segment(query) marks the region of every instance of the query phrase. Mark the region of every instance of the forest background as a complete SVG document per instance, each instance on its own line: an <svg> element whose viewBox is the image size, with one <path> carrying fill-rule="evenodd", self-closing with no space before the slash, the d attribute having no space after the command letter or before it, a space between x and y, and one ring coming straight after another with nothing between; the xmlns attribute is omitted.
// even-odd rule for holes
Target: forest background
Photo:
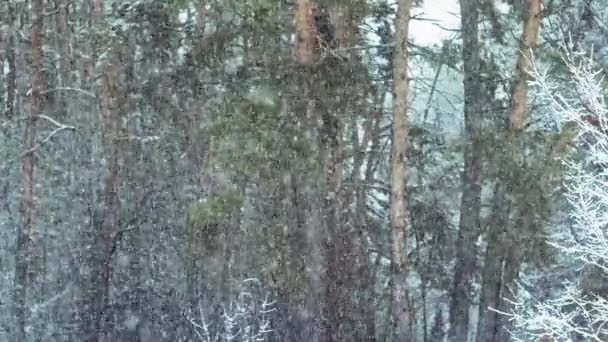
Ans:
<svg viewBox="0 0 608 342"><path fill-rule="evenodd" d="M551 300L571 293L600 302L607 297L605 253L572 255L571 245L589 247L576 238L588 227L595 227L603 250L605 221L585 225L582 214L603 204L596 198L571 197L579 191L573 165L586 165L586 175L604 177L601 156L594 148L605 136L602 68L608 60L608 3L603 0L416 0L5 0L0 3L0 341L415 341L606 340L606 311L587 310L590 305L552 304ZM558 325L531 322L537 312L541 318L566 317Z"/></svg>

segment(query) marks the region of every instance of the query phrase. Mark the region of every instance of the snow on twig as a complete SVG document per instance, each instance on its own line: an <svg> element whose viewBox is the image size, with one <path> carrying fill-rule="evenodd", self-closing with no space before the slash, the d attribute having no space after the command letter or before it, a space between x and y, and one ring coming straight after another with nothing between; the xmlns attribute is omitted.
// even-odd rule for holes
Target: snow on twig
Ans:
<svg viewBox="0 0 608 342"><path fill-rule="evenodd" d="M250 278L242 281L242 286L240 291L235 300L223 306L223 312L220 322L209 323L203 306L199 304L199 318L197 319L187 316L187 320L192 326L198 339L203 342L260 342L267 341L270 337L273 331L272 324L273 315L276 311L275 306L275 301L270 300L270 295L266 294L263 299L260 297L262 286L260 281L254 278Z"/></svg>
<svg viewBox="0 0 608 342"><path fill-rule="evenodd" d="M574 91L576 96L563 93L564 85L558 85L550 76L550 68L541 69L535 62L531 73L534 77L533 85L548 105L561 127L573 123L577 129L574 144L584 156L563 160L566 171L566 199L570 207L569 218L573 222L569 232L556 233L549 243L563 254L579 262L586 269L591 269L608 278L608 170L608 115L600 72L595 67L591 57L572 52L571 45L564 44L563 60L570 76L567 88ZM581 279L571 279L563 282L561 290L553 290L553 295L547 299L537 300L528 290L526 284L517 284L516 300L511 301L514 309L509 313L501 313L509 316L514 326L512 333L516 341L542 340L548 338L561 341L606 341L608 337L608 300L599 294L581 287Z"/></svg>

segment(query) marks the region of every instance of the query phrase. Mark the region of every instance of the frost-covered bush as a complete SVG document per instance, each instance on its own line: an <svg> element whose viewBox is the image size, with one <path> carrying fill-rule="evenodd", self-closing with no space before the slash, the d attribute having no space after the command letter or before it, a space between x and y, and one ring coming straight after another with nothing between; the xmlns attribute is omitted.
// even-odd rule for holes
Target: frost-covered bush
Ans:
<svg viewBox="0 0 608 342"><path fill-rule="evenodd" d="M542 69L536 64L533 71L534 84L540 95L548 104L561 128L574 130L573 141L576 153L563 161L566 171L566 198L569 205L569 227L551 236L551 244L561 252L563 261L576 266L576 272L564 272L569 276L561 281L561 288L552 288L548 296L541 299L523 286L518 287L513 311L509 314L513 322L515 340L564 341L608 341L608 169L608 109L605 102L602 73L594 67L593 56L575 52L570 45L564 47L563 60L570 76L564 85L564 80L555 81L549 74L550 68ZM589 286L590 273L596 280L596 286Z"/></svg>
<svg viewBox="0 0 608 342"><path fill-rule="evenodd" d="M205 312L205 308L199 306L199 312L195 314L193 313L187 316L189 321L192 325L199 340L205 342L261 342L270 340L271 334L273 330L272 325L273 314L275 313L274 301L271 301L268 294L264 294L260 282L256 279L247 279L242 282L240 290L236 299L229 303L224 304L221 322L209 322Z"/></svg>

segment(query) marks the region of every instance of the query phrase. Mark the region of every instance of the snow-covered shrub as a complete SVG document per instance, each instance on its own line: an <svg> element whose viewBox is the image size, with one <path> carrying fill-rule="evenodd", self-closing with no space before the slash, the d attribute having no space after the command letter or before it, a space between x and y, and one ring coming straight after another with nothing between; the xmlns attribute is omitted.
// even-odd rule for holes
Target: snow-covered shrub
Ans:
<svg viewBox="0 0 608 342"><path fill-rule="evenodd" d="M535 78L533 84L549 106L562 129L573 129L573 143L576 153L563 161L566 170L565 185L566 198L569 205L568 226L560 232L551 234L550 242L562 255L561 262L575 268L575 272L563 272L568 277L562 279L559 288L551 288L546 298L540 298L522 283L518 288L513 311L508 313L513 321L514 339L522 341L608 341L608 169L608 109L605 102L602 74L594 65L593 56L573 51L572 45L564 46L563 61L570 75L567 81L553 79L549 73L550 68L541 69L537 64L531 72ZM591 286L591 278L595 278L595 286Z"/></svg>
<svg viewBox="0 0 608 342"><path fill-rule="evenodd" d="M199 340L205 342L261 342L270 340L272 329L272 321L273 315L276 311L274 307L275 302L270 300L269 295L263 293L263 288L258 280L251 278L243 281L237 298L233 301L225 304L223 308L222 319L220 322L209 322L205 312L205 308L199 307L198 313L187 316L189 321L192 325Z"/></svg>

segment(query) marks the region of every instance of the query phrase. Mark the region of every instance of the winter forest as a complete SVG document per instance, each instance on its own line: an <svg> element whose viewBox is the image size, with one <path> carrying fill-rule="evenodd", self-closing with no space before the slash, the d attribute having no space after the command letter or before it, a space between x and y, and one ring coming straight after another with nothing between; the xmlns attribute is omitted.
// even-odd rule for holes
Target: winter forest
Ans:
<svg viewBox="0 0 608 342"><path fill-rule="evenodd" d="M608 341L608 107L605 96L608 61L608 0L0 0L0 342L82 341L89 342L256 341L410 341L415 342Z"/></svg>

